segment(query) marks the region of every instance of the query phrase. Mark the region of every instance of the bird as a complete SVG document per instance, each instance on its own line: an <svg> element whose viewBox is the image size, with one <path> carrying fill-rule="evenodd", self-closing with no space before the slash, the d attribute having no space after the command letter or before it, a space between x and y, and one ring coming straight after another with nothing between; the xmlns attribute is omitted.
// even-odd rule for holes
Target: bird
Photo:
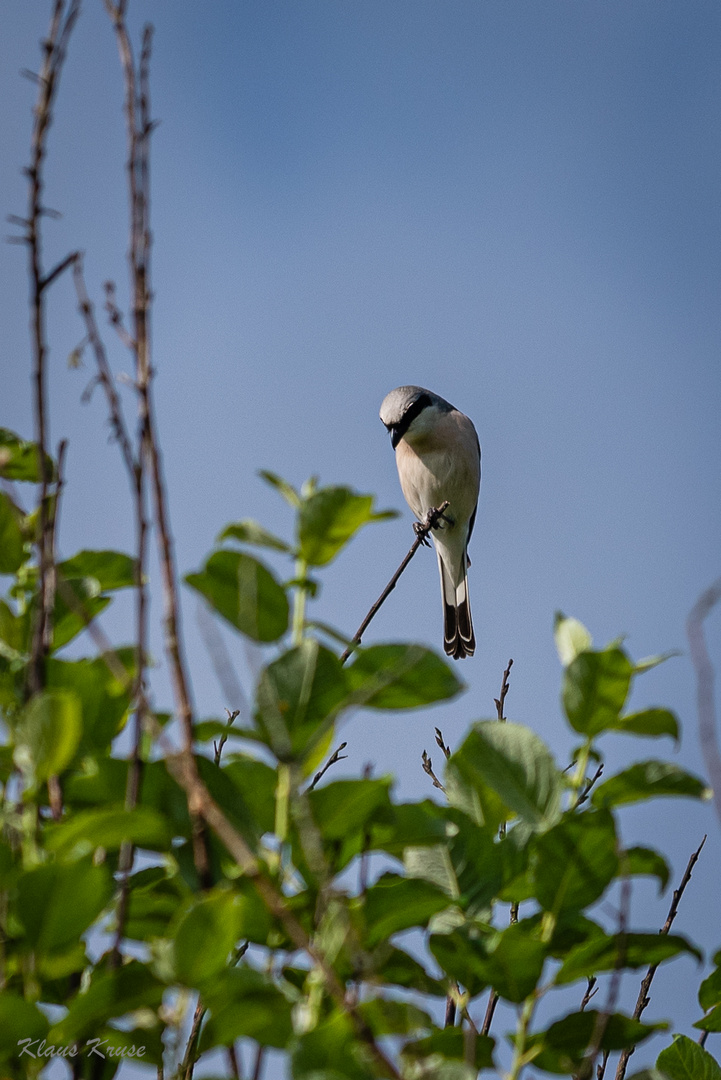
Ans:
<svg viewBox="0 0 721 1080"><path fill-rule="evenodd" d="M474 654L475 642L467 580L467 569L470 564L467 549L476 518L481 476L481 448L476 430L471 420L442 397L422 387L407 384L392 390L383 400L379 415L391 437L402 491L408 505L422 524L429 512L447 500L449 505L431 534L437 552L443 605L445 653L457 660Z"/></svg>

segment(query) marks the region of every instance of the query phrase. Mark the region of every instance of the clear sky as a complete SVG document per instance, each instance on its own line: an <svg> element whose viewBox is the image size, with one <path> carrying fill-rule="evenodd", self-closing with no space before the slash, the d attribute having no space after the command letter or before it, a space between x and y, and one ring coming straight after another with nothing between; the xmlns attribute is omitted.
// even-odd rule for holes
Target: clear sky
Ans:
<svg viewBox="0 0 721 1080"><path fill-rule="evenodd" d="M156 393L180 568L197 569L224 523L252 515L280 533L288 527L286 508L255 474L267 467L300 484L309 474L378 494L380 506L402 508L402 518L366 530L325 574L315 614L351 634L414 538L377 408L387 391L400 383L427 385L473 417L483 448L483 485L472 547L471 593L479 649L459 668L469 690L452 705L409 715L358 714L346 727L349 775L371 760L377 773L394 772L405 798L431 794L419 761L437 723L454 746L470 720L491 714L505 663L515 658L507 714L536 728L565 766L573 742L558 709L560 670L550 632L557 607L585 621L600 644L623 633L634 657L680 647L685 653L640 680L633 705L664 704L678 710L685 732L678 762L702 772L683 622L697 594L721 572L721 450L719 350L721 339L721 10L716 0L257 0L131 0L131 24L155 23L153 189ZM47 202L64 216L46 225L48 264L75 246L85 249L89 289L101 307L103 280L114 277L124 299L126 246L122 90L113 37L100 0L87 0L71 46L51 138ZM70 370L65 359L83 335L69 280L63 281L50 298L52 439L69 438L68 485L61 520L61 549L132 547L131 503L100 395L80 404L93 367ZM654 843L670 855L676 881L705 831L710 836L676 923L709 950L721 946L721 832L710 807L668 800L623 814L624 841ZM50 4L10 0L0 13L0 204L3 214L23 212L33 87L19 71L36 67ZM21 247L0 248L2 424L31 435L25 256ZM368 641L412 638L441 647L441 618L435 557L422 551L371 629ZM672 1016L690 1033L700 972L683 958L657 975L650 1016ZM226 704L198 635L195 597L186 592L183 607L199 716L218 716ZM660 927L669 902L644 881L634 886L634 919L644 929ZM610 738L608 772L633 760L675 750ZM260 658L228 634L228 646L247 689ZM127 601L105 623L119 641L129 632ZM721 615L709 623L710 650L721 664ZM108 334L115 371L129 370L130 360ZM171 701L162 665L155 674L158 705ZM638 981L625 977L623 1004L634 1002Z"/></svg>

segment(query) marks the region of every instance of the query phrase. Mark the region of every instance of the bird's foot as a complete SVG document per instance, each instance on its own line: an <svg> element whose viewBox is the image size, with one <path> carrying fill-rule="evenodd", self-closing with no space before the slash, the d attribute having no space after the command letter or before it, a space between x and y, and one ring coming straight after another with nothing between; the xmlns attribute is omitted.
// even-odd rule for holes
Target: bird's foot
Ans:
<svg viewBox="0 0 721 1080"><path fill-rule="evenodd" d="M417 521L413 522L413 528L417 538L419 538L424 546L430 546L427 534L431 526L427 517L426 522L422 523Z"/></svg>

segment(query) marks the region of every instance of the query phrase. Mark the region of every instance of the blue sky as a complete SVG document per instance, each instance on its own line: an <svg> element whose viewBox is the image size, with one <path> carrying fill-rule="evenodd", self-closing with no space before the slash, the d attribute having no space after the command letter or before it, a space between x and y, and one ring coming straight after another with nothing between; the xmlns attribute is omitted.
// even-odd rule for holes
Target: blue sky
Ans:
<svg viewBox="0 0 721 1080"><path fill-rule="evenodd" d="M491 714L505 662L515 659L507 714L536 728L564 765L573 744L557 706L561 675L550 632L557 607L584 620L601 644L623 632L635 657L679 647L685 653L640 680L633 705L664 704L678 710L685 729L678 762L700 772L692 673L685 649L684 618L700 590L718 576L721 523L720 443L721 233L721 12L716 2L455 0L254 0L205 4L132 0L131 24L155 23L153 185L156 392L179 563L184 572L198 567L224 523L252 515L280 533L290 524L285 508L255 473L269 467L299 484L307 475L377 493L380 506L403 509L401 519L368 529L324 575L316 615L351 634L413 539L390 448L376 413L387 390L406 382L429 386L474 418L483 448L483 482L470 571L478 654L459 668L469 690L451 706L403 716L358 715L346 726L351 774L372 760L377 773L394 772L406 798L430 793L419 761L437 723L454 745L470 720ZM85 249L88 285L100 307L103 281L112 276L126 297L122 90L114 43L101 3L88 0L73 39L50 142L48 201L64 218L46 225L48 264L74 246ZM65 358L83 336L69 281L63 281L50 298L52 439L69 438L68 483L61 523L61 549L133 545L130 505L116 447L108 444L103 401L79 401L92 369L69 370ZM718 948L719 828L710 807L667 801L624 814L624 841L654 843L670 854L677 879L705 830L710 837L676 923L708 949ZM49 5L14 1L0 15L0 201L3 213L22 213L33 87L18 71L36 66ZM1 423L30 435L31 421L24 251L5 245L0 249L3 387ZM440 647L441 621L435 557L421 552L376 621L367 640L414 638ZM684 1031L694 1019L698 971L682 959L658 975L651 1013L676 1018ZM184 613L199 716L219 715L227 703L213 676L197 630L195 598L184 595ZM642 883L633 894L636 923L650 930L662 924L668 902ZM657 747L609 739L609 769L655 753ZM246 687L260 659L228 634L228 645ZM119 641L128 633L130 605L122 600L106 624ZM721 658L719 615L708 625L712 655ZM108 335L115 371L129 370L129 359ZM171 701L161 662L155 684L159 706ZM624 1001L635 1000L636 981L625 979Z"/></svg>

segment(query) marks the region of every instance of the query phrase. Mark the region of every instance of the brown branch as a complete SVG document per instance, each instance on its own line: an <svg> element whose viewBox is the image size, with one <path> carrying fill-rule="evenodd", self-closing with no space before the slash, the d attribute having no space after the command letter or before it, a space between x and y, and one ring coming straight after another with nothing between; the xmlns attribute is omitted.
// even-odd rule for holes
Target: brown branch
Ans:
<svg viewBox="0 0 721 1080"><path fill-rule="evenodd" d="M252 1080L260 1080L265 1056L265 1047L259 1044L257 1048L254 1066L252 1076Z"/></svg>
<svg viewBox="0 0 721 1080"><path fill-rule="evenodd" d="M703 628L704 621L721 598L721 578L699 596L687 620L687 635L689 640L691 656L697 679L697 707L699 723L699 736L704 760L713 791L716 812L721 822L721 754L717 737L714 696L714 671L707 651Z"/></svg>
<svg viewBox="0 0 721 1080"><path fill-rule="evenodd" d="M54 607L57 585L56 556L57 531L59 518L60 500L64 484L64 466L67 447L67 440L61 440L57 453L57 476L55 488L54 503L49 519L49 540L50 562L48 577L48 593L51 612ZM58 821L62 818L63 803L62 792L58 775L53 775L48 778L48 794L50 807L53 820ZM52 629L51 622L48 615L47 633L51 635ZM48 650L53 642L48 641Z"/></svg>
<svg viewBox="0 0 721 1080"><path fill-rule="evenodd" d="M360 644L363 634L378 611L395 587L400 577L421 545L429 543L427 539L431 531L443 517L445 511L451 503L444 501L440 507L431 509L422 524L415 523L416 538L410 549L386 587L378 599L371 608L352 639L351 643L341 656L341 664L345 663L355 648Z"/></svg>
<svg viewBox="0 0 721 1080"><path fill-rule="evenodd" d="M668 934L677 913L678 907L684 892L691 878L693 869L699 857L707 838L705 834L697 850L690 857L685 871L678 888L674 892L672 902L665 922L659 933L663 935ZM642 982L633 1015L634 1020L640 1020L642 1013L650 1002L649 993L650 987L658 966L658 964L650 966ZM618 1063L615 1080L624 1080L626 1070L628 1062L635 1049L633 1047L622 1052Z"/></svg>
<svg viewBox="0 0 721 1080"><path fill-rule="evenodd" d="M509 680L511 669L513 665L512 657L503 673L501 689L498 698L493 698L497 709L497 718L499 722L505 722L504 707L507 694L509 690ZM481 1030L482 1035L488 1035L497 1005L499 996L495 989L491 989ZM518 904L512 904L510 910L509 921L512 925L518 921ZM499 837L501 841L506 835L506 824L504 820L499 827Z"/></svg>
<svg viewBox="0 0 721 1080"><path fill-rule="evenodd" d="M595 773L592 777L588 778L575 803L573 809L577 809L581 805L587 800L590 792L593 787L600 778L604 769L604 764L600 763Z"/></svg>
<svg viewBox="0 0 721 1080"><path fill-rule="evenodd" d="M505 699L509 690L509 678L514 659L509 659L508 665L504 671L502 680L502 684L499 698L495 698L494 702L497 708L497 717L500 722L506 719L504 715L504 709Z"/></svg>
<svg viewBox="0 0 721 1080"><path fill-rule="evenodd" d="M151 237L149 221L150 197L149 164L149 139L154 126L150 118L149 70L153 29L148 25L144 28L139 66L137 71L125 19L125 3L114 4L106 0L106 7L114 26L124 76L126 125L128 148L127 168L130 211L130 242L128 256L133 307L133 339L140 422L141 458L147 458L149 464L163 588L165 643L176 709L188 758L192 760L193 730L193 714L188 680L179 631L180 622L174 547L170 528L161 453L156 429L151 388L152 377L149 324L151 295L149 286ZM189 804L194 862L201 885L207 886L211 880L205 829L195 806Z"/></svg>
<svg viewBox="0 0 721 1080"><path fill-rule="evenodd" d="M341 751L346 748L348 742L342 742L334 752L322 768L317 772L308 788L309 791L313 790L331 766L341 760L347 759L347 755L342 754Z"/></svg>
<svg viewBox="0 0 721 1080"><path fill-rule="evenodd" d="M222 734L218 743L213 742L214 750L214 765L219 766L221 761L222 751L228 738L228 734L234 722L239 715L239 710L235 710L231 713L227 708L226 711L228 718L225 731Z"/></svg>
<svg viewBox="0 0 721 1080"><path fill-rule="evenodd" d="M98 371L98 379L106 395L114 437L120 446L124 463L134 491L137 485L136 473L142 468L140 462L136 462L123 413L121 400L116 388L104 344L100 335L94 313L94 309L88 295L84 279L82 254L78 256L73 269L74 282L80 311L85 323L87 339L93 351Z"/></svg>
<svg viewBox="0 0 721 1080"><path fill-rule="evenodd" d="M28 689L31 694L39 691L44 684L45 659L50 647L52 604L52 531L49 488L52 479L47 454L48 433L46 371L47 350L45 291L57 275L54 271L47 279L42 268L42 240L40 223L43 216L44 168L48 132L53 120L53 108L70 35L79 14L79 0L71 0L66 13L65 0L55 0L48 35L43 44L44 58L40 74L37 78L38 94L34 115L30 162L25 172L28 179L28 209L24 241L28 245L34 394L34 421L40 481L38 544L38 602L34 617L31 657L28 674Z"/></svg>
<svg viewBox="0 0 721 1080"><path fill-rule="evenodd" d="M596 976L587 978L587 987L580 1005L580 1011L584 1011L587 1006L598 991L597 980Z"/></svg>
<svg viewBox="0 0 721 1080"><path fill-rule="evenodd" d="M438 727L435 727L435 740L447 760L451 755L450 747L445 743L442 732Z"/></svg>
<svg viewBox="0 0 721 1080"><path fill-rule="evenodd" d="M627 875L622 878L618 922L617 946L614 967L610 980L606 1004L602 1012L597 1013L591 1041L578 1075L578 1080L591 1080L596 1058L600 1051L610 1018L615 1011L620 993L621 981L627 953L627 935L628 917L631 899L631 882ZM596 1080L603 1080L609 1054L606 1050L603 1055L601 1064L596 1071Z"/></svg>
<svg viewBox="0 0 721 1080"><path fill-rule="evenodd" d="M422 751L422 766L423 770L431 779L434 787L446 793L446 790L444 786L437 777L432 766L432 760L425 750Z"/></svg>

